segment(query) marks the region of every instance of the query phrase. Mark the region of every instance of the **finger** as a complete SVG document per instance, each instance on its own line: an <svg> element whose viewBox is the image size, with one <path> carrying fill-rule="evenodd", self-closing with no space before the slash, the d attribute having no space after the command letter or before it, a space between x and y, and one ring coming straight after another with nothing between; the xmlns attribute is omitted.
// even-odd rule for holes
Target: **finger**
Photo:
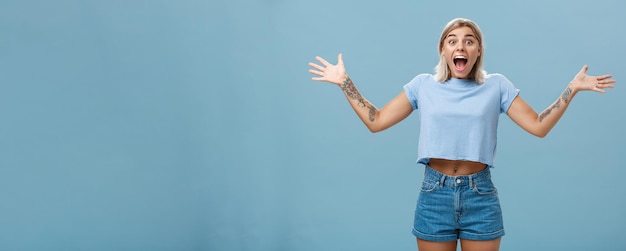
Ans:
<svg viewBox="0 0 626 251"><path fill-rule="evenodd" d="M325 81L323 77L312 77L312 80L317 81Z"/></svg>
<svg viewBox="0 0 626 251"><path fill-rule="evenodd" d="M339 53L338 56L338 64L343 64L342 53Z"/></svg>
<svg viewBox="0 0 626 251"><path fill-rule="evenodd" d="M603 80L597 81L601 84L611 84L616 83L616 80L610 79L608 80Z"/></svg>
<svg viewBox="0 0 626 251"><path fill-rule="evenodd" d="M614 88L614 85L610 83L605 83L607 84L598 84L598 86L596 87L604 89L609 88Z"/></svg>
<svg viewBox="0 0 626 251"><path fill-rule="evenodd" d="M596 76L596 79L599 80L603 80L605 79L612 78L612 75L608 74L600 76Z"/></svg>
<svg viewBox="0 0 626 251"><path fill-rule="evenodd" d="M316 56L316 59L321 63L323 64L321 65L327 66L331 64L329 63L324 59L318 56Z"/></svg>
<svg viewBox="0 0 626 251"><path fill-rule="evenodd" d="M606 80L599 80L596 85L597 86L603 88L612 88L615 86L612 84L616 83L616 80L610 79Z"/></svg>
<svg viewBox="0 0 626 251"><path fill-rule="evenodd" d="M579 74L586 74L586 73L588 69L588 65L584 65L580 71L579 70Z"/></svg>
<svg viewBox="0 0 626 251"><path fill-rule="evenodd" d="M321 66L314 63L309 63L309 66L321 71L324 70L324 67Z"/></svg>
<svg viewBox="0 0 626 251"><path fill-rule="evenodd" d="M616 82L613 80L609 80L605 81L599 81L597 85L591 90L598 92L603 93L603 94L607 92L603 89L611 88L615 88L614 87L613 83Z"/></svg>
<svg viewBox="0 0 626 251"><path fill-rule="evenodd" d="M311 73L319 76L323 76L323 72L311 69L310 68L309 73Z"/></svg>

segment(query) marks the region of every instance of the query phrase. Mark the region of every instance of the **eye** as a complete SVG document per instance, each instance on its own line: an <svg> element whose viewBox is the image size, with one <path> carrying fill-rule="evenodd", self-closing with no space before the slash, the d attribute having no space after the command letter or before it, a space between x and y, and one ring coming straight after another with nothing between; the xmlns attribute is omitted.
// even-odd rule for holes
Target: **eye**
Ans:
<svg viewBox="0 0 626 251"><path fill-rule="evenodd" d="M450 40L449 39L448 44L453 45L457 44L456 43L456 41L454 40Z"/></svg>
<svg viewBox="0 0 626 251"><path fill-rule="evenodd" d="M465 43L467 45L472 45L474 42L471 40L466 40Z"/></svg>

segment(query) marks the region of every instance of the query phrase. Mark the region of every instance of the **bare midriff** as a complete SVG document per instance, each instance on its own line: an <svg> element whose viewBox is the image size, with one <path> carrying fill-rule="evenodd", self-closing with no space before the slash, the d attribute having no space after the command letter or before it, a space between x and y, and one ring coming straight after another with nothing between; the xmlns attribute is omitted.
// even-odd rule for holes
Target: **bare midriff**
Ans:
<svg viewBox="0 0 626 251"><path fill-rule="evenodd" d="M430 158L428 166L441 173L452 176L469 175L479 172L487 168L486 164L478 162L461 160L450 160L444 159Z"/></svg>

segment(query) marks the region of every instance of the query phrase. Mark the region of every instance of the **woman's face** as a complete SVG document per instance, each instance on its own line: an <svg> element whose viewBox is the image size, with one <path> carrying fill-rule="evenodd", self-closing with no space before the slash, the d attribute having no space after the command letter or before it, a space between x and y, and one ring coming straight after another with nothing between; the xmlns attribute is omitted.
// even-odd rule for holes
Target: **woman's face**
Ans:
<svg viewBox="0 0 626 251"><path fill-rule="evenodd" d="M468 78L471 71L481 53L481 47L471 28L467 27L460 27L450 31L444 40L441 52L445 59L453 78L464 79Z"/></svg>

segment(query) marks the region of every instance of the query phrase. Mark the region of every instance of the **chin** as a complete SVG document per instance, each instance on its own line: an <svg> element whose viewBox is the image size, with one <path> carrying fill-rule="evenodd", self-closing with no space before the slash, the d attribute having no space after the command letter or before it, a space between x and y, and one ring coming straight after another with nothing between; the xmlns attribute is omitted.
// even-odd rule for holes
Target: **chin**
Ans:
<svg viewBox="0 0 626 251"><path fill-rule="evenodd" d="M453 78L462 79L467 79L469 78L469 74L465 75L458 75L452 76Z"/></svg>

